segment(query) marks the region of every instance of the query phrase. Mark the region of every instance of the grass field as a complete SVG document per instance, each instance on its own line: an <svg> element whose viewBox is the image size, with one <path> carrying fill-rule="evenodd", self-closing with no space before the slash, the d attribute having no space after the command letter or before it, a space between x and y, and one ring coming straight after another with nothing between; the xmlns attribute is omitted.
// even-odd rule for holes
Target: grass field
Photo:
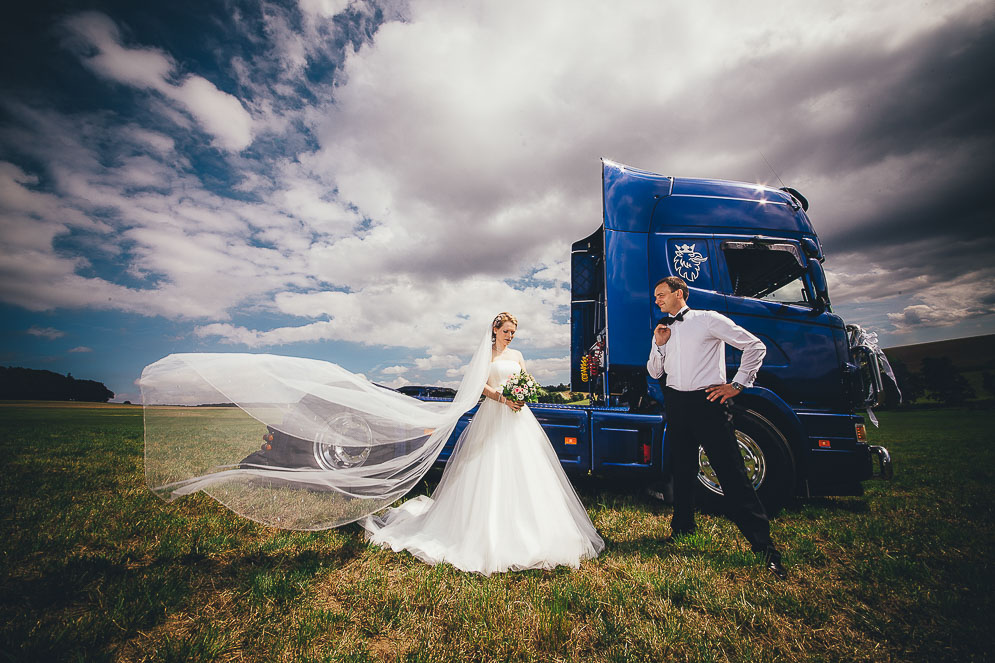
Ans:
<svg viewBox="0 0 995 663"><path fill-rule="evenodd" d="M151 494L144 485L141 408L36 404L0 404L2 524L0 583L0 660L223 661L775 661L985 661L995 656L992 552L995 548L992 433L995 411L944 410L884 413L872 440L889 446L897 467L893 482L870 481L865 496L804 501L781 513L772 525L791 579L784 583L771 582L728 520L704 515L695 536L677 545L663 545L670 509L635 490L585 478L577 487L608 548L579 570L536 571L483 577L421 564L410 556L368 547L356 525L314 534L275 530L241 519L201 494L167 504Z"/></svg>

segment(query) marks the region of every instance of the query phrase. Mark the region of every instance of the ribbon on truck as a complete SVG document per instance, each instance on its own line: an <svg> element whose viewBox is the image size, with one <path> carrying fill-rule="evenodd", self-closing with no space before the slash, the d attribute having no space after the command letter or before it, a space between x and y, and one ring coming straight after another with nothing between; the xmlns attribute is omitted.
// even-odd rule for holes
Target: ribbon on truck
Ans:
<svg viewBox="0 0 995 663"><path fill-rule="evenodd" d="M876 359L881 370L894 384L900 403L903 398L893 370L884 352L880 347L877 333L865 330L860 325L848 325L847 329L850 334L850 343L851 347L861 346L867 348ZM871 407L867 406L867 415L875 427L879 427L879 422Z"/></svg>

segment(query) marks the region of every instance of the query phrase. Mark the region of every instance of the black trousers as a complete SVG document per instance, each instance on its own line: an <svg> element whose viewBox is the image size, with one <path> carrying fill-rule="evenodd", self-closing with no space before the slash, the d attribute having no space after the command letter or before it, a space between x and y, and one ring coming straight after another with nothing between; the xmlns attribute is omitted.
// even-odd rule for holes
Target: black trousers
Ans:
<svg viewBox="0 0 995 663"><path fill-rule="evenodd" d="M699 444L704 449L723 489L723 502L727 515L739 527L754 551L779 557L771 541L768 516L747 475L736 438L728 401L724 404L707 400L705 391L682 392L668 387L665 391L665 405L667 416L666 443L670 450L674 489L674 508L672 527L674 533L692 532L695 528L694 498L699 468Z"/></svg>

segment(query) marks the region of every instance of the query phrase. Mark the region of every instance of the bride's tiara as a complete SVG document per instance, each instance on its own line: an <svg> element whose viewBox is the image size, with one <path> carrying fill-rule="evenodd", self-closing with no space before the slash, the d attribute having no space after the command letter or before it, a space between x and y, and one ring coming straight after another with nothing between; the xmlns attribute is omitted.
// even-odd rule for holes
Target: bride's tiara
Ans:
<svg viewBox="0 0 995 663"><path fill-rule="evenodd" d="M492 323L492 327L498 327L506 322L511 322L517 327L518 323L517 318L509 312L500 312L494 319Z"/></svg>

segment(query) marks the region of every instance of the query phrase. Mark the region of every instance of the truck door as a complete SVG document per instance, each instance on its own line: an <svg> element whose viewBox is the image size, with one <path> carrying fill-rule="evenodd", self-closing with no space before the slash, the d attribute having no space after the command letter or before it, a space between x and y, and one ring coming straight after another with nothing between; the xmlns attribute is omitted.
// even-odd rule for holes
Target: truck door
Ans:
<svg viewBox="0 0 995 663"><path fill-rule="evenodd" d="M832 328L841 324L838 318L818 302L809 273L808 258L797 240L786 238L716 236L711 243L716 272L716 288L725 295L727 316L759 337L767 347L767 353L756 383L775 392L786 402L797 407L824 407L839 400L841 374ZM730 373L738 366L741 352L728 347L727 361Z"/></svg>
<svg viewBox="0 0 995 663"><path fill-rule="evenodd" d="M650 233L648 249L649 262L647 290L647 307L650 312L650 323L657 320L663 315L656 307L652 295L656 281L669 276L678 276L686 282L690 290L689 305L695 308L721 311L725 310L725 297L716 291L715 282L719 276L713 255L714 245L712 234L676 234L663 227L660 232Z"/></svg>

